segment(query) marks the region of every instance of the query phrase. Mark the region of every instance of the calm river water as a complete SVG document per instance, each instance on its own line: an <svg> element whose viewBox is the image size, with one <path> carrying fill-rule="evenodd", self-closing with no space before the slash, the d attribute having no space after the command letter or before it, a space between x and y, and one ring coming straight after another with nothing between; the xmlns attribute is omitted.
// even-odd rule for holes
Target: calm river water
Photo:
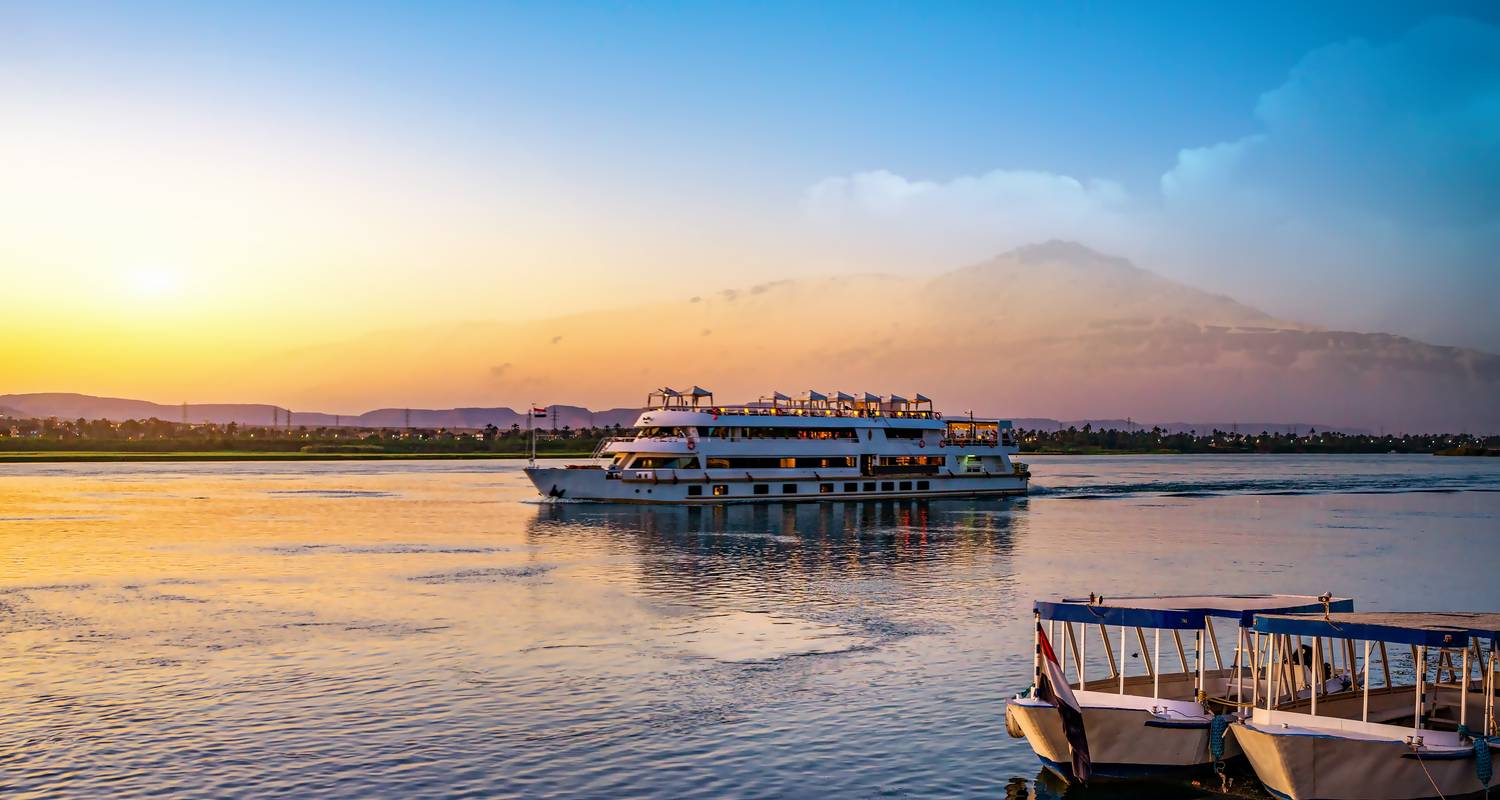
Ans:
<svg viewBox="0 0 1500 800"><path fill-rule="evenodd" d="M0 793L8 797L991 797L1056 796L1023 742L1005 735L1002 700L1029 682L1030 601L1053 594L1266 591L1353 594L1362 608L1500 609L1500 460L1422 457L1149 457L1031 458L1037 493L1021 500L804 504L702 509L539 504L515 462L0 465ZM1133 791L1138 797L1193 794L1180 786ZM1119 788L1069 793L1069 797L1118 797Z"/></svg>

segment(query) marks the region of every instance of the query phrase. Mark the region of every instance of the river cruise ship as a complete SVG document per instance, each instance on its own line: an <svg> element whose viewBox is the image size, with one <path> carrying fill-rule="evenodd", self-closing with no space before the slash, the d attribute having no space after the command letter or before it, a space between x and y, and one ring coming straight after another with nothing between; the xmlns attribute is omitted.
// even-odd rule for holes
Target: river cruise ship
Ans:
<svg viewBox="0 0 1500 800"><path fill-rule="evenodd" d="M1019 495L1026 493L1030 476L1025 465L1012 461L1019 449L1011 421L965 417L944 419L925 395L911 396L808 392L796 399L777 393L747 405L717 405L709 391L696 387L684 392L665 388L651 393L630 437L603 440L592 463L557 467L529 465L525 471L544 497L615 502L693 504Z"/></svg>

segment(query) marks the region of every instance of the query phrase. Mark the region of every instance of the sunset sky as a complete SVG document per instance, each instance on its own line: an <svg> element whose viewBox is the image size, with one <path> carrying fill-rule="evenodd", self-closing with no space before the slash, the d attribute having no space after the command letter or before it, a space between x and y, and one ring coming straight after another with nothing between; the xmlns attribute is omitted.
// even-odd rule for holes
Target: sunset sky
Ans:
<svg viewBox="0 0 1500 800"><path fill-rule="evenodd" d="M1262 4L956 4L842 3L206 4L62 2L0 5L0 393L74 390L177 402L207 365L258 359L378 332L466 321L538 319L800 277L877 272L937 274L1024 243L1071 239L1288 320L1500 352L1500 324L1500 6L1484 2ZM195 400L276 401L237 386L233 398L198 386Z"/></svg>

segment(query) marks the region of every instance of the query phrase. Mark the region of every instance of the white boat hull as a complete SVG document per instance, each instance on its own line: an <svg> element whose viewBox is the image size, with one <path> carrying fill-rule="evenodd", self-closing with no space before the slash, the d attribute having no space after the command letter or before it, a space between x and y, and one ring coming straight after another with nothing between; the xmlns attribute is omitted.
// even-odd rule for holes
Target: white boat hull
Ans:
<svg viewBox="0 0 1500 800"><path fill-rule="evenodd" d="M1480 793L1486 788L1478 779L1472 745L1459 743L1455 734L1425 733L1426 746L1418 754L1405 740L1370 734L1340 733L1315 727L1303 727L1291 721L1251 722L1234 726L1235 735L1261 783L1276 796L1293 800L1418 800L1441 797L1451 798ZM1453 742L1437 743L1451 736ZM1494 777L1488 786L1497 786Z"/></svg>
<svg viewBox="0 0 1500 800"><path fill-rule="evenodd" d="M613 477L601 468L527 467L526 473L542 495L553 498L628 503L705 504L998 496L1025 495L1029 480L1022 474L992 474L881 475L877 476L815 474L763 475L711 470L680 471L664 475L662 471L635 474L628 470ZM765 486L760 495L755 487Z"/></svg>
<svg viewBox="0 0 1500 800"><path fill-rule="evenodd" d="M1210 725L1213 715L1196 702L1156 699L1091 691L1074 690L1080 703L1094 772L1100 777L1127 778L1211 768L1213 763L1209 745ZM1034 698L1013 698L1007 702L1006 711L1044 765L1071 780L1071 753L1057 708ZM1224 759L1240 755L1232 737L1226 731Z"/></svg>

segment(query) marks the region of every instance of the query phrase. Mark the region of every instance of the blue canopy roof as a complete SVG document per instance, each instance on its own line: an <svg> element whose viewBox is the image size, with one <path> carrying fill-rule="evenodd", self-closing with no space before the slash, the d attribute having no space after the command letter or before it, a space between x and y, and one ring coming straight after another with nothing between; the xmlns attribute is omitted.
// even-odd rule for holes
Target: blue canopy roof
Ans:
<svg viewBox="0 0 1500 800"><path fill-rule="evenodd" d="M1318 597L1307 595L1248 594L1244 595L1193 595L1103 598L1087 599L1064 599L1050 602L1038 601L1033 608L1044 619L1055 619L1067 621L1171 629L1202 628L1205 623L1204 617L1234 618L1241 627L1249 627L1255 615L1262 613L1321 613L1326 609ZM1353 611L1353 600L1346 598L1332 598L1327 610L1338 612Z"/></svg>
<svg viewBox="0 0 1500 800"><path fill-rule="evenodd" d="M1462 647L1468 644L1470 632L1467 628L1454 624L1458 615L1426 612L1362 612L1358 613L1334 613L1325 618L1321 615L1292 616L1275 614L1256 615L1253 629L1264 633L1317 636L1441 647Z"/></svg>

